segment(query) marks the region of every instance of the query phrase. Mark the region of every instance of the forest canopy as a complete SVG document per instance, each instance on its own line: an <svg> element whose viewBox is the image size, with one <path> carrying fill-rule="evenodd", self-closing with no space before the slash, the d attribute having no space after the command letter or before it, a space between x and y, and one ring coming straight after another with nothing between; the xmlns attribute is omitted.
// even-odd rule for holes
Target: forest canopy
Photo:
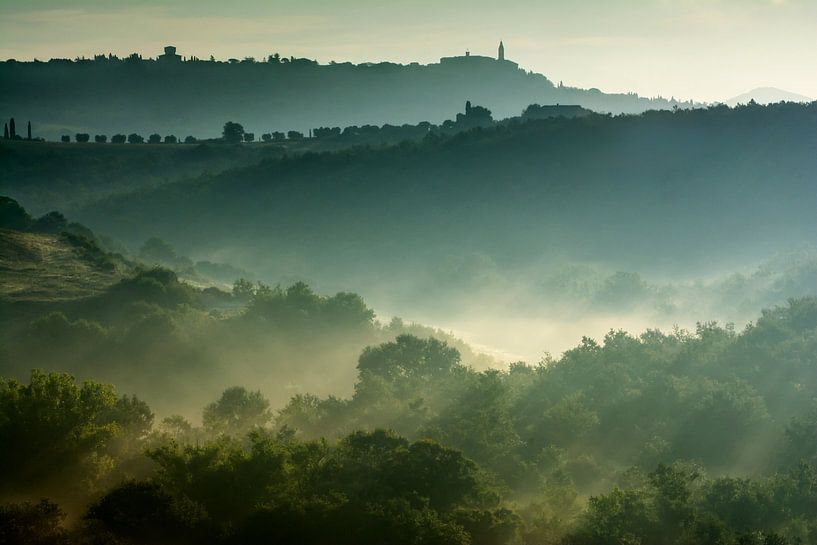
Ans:
<svg viewBox="0 0 817 545"><path fill-rule="evenodd" d="M598 343L588 338L560 358L481 372L463 364L459 352L440 340L404 334L361 352L352 397L296 395L281 410L273 410L260 391L234 386L202 408L200 425L172 414L155 424L154 412L142 401L90 380L80 384L70 375L34 371L26 382L5 379L0 386L0 431L4 497L18 499L0 509L4 538L81 542L89 536L105 536L127 543L265 543L271 540L296 543L382 543L397 539L418 543L485 544L550 543L729 543L817 543L817 445L814 434L817 424L817 300L811 297L769 310L742 332L708 322L692 333L649 331L637 337L615 330ZM75 524L63 526L64 509L84 513Z"/></svg>

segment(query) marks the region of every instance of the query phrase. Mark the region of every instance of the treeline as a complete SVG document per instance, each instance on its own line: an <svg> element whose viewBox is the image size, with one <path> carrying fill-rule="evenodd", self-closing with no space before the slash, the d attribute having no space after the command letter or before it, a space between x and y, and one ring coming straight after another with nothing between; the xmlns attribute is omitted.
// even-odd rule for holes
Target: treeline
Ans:
<svg viewBox="0 0 817 545"><path fill-rule="evenodd" d="M310 130L308 138L321 139L342 137L346 140L362 138L374 143L383 143L405 140L419 140L431 133L450 134L478 127L488 127L495 124L490 110L480 106L472 106L468 100L464 113L458 113L455 120L447 120L438 125L427 122L421 122L415 125L407 124L400 126L385 124L381 126L372 125L340 127L318 127ZM567 107L530 105L521 116L508 119L505 123L523 120L589 115L591 112L578 107ZM216 143L221 142L233 144L256 142L255 133L245 131L243 125L229 120L223 127L221 139L199 139L193 136L184 137L183 143L190 144L201 142ZM261 141L269 143L298 142L306 138L302 132L290 130L286 132L278 131L265 132L260 136ZM110 138L112 144L145 144L145 138L138 134L132 132L131 135L117 134ZM177 144L183 142L174 135L163 136L154 132L147 139L148 144ZM86 133L77 133L74 138L77 143L90 143L91 136ZM107 135L94 135L94 143L106 144L108 140ZM71 141L70 135L63 135L60 140L66 144Z"/></svg>
<svg viewBox="0 0 817 545"><path fill-rule="evenodd" d="M508 371L476 371L462 364L458 351L439 341L407 335L364 350L358 361L358 381L352 398L296 396L286 408L276 413L260 392L233 386L203 408L200 426L174 415L155 425L152 410L138 398L117 396L111 386L35 371L26 383L4 380L0 386L0 451L3 495L17 500L0 508L0 531L7 540L76 543L98 538L123 543L386 543L603 545L608 543L769 545L817 543L817 415L814 349L817 344L817 299L803 299L767 312L741 334L709 323L693 334L649 332L637 338L614 331L600 345L588 339L560 359L512 366ZM65 527L60 502L79 517Z"/></svg>
<svg viewBox="0 0 817 545"><path fill-rule="evenodd" d="M500 118L516 115L530 103L575 104L597 111L636 113L655 108L689 107L693 105L670 99L640 97L633 93L612 94L554 84L544 76L518 69L509 63L487 62L418 65L401 65L387 62L362 64L338 63L320 65L312 60L270 56L267 62L234 59L229 62L199 61L183 62L173 53L163 62L132 56L126 60L104 57L77 60L57 59L50 62L0 62L0 81L9 83L0 87L0 100L11 111L30 112L31 121L48 128L45 138L56 139L68 128L73 133L112 134L120 127L130 127L136 134L206 134L226 119L245 120L250 133L270 132L263 127L272 119L277 130L286 128L306 133L310 127L417 123L421 119L440 124L468 98L489 108Z"/></svg>

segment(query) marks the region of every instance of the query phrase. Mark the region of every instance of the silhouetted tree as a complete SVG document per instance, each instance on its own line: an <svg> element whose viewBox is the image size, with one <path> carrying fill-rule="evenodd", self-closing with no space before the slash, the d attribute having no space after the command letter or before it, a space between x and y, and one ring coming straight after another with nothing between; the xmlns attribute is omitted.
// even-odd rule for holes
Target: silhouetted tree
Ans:
<svg viewBox="0 0 817 545"><path fill-rule="evenodd" d="M128 143L133 144L139 144L144 143L144 138L141 136L135 133L131 133L128 137L127 139Z"/></svg>
<svg viewBox="0 0 817 545"><path fill-rule="evenodd" d="M16 127L14 118L11 118L9 122L9 134L11 139L15 139L16 137Z"/></svg>
<svg viewBox="0 0 817 545"><path fill-rule="evenodd" d="M151 144L157 144L161 143L162 139L162 138L159 134L155 133L152 134L148 136L148 143Z"/></svg>
<svg viewBox="0 0 817 545"><path fill-rule="evenodd" d="M304 138L304 134L300 132L292 130L291 130L287 132L287 138L291 140L299 140Z"/></svg>
<svg viewBox="0 0 817 545"><path fill-rule="evenodd" d="M189 144L191 144L197 142L197 139L193 136L192 135L185 137L184 142L184 143Z"/></svg>
<svg viewBox="0 0 817 545"><path fill-rule="evenodd" d="M107 136L105 135L95 135L94 140L97 143L106 143L107 141Z"/></svg>
<svg viewBox="0 0 817 545"><path fill-rule="evenodd" d="M68 223L64 215L56 211L52 211L35 220L31 227L31 231L53 234L59 234L67 227Z"/></svg>
<svg viewBox="0 0 817 545"><path fill-rule="evenodd" d="M4 139L9 139L9 132L8 123L5 123L4 126Z"/></svg>
<svg viewBox="0 0 817 545"><path fill-rule="evenodd" d="M115 144L123 144L126 142L127 138L124 134L116 134L111 138L111 142Z"/></svg>
<svg viewBox="0 0 817 545"><path fill-rule="evenodd" d="M69 143L70 141L70 136L68 135L62 135L61 138L61 142L65 143Z"/></svg>
<svg viewBox="0 0 817 545"><path fill-rule="evenodd" d="M222 138L225 142L232 143L238 143L242 141L244 134L244 129L242 125L238 123L228 121L223 127Z"/></svg>
<svg viewBox="0 0 817 545"><path fill-rule="evenodd" d="M253 142L255 139L255 135L254 133L246 132L248 133L244 133L244 141L247 142Z"/></svg>
<svg viewBox="0 0 817 545"><path fill-rule="evenodd" d="M286 134L282 132L278 131L274 131L276 132L273 132L272 137L274 141L282 141L286 139Z"/></svg>
<svg viewBox="0 0 817 545"><path fill-rule="evenodd" d="M176 144L178 141L177 137L173 135L167 135L169 136L165 136L164 141L165 144Z"/></svg>
<svg viewBox="0 0 817 545"><path fill-rule="evenodd" d="M261 136L262 141L266 142L270 142L272 139L272 135L269 133L263 133Z"/></svg>
<svg viewBox="0 0 817 545"><path fill-rule="evenodd" d="M32 223L32 219L25 209L14 199L0 195L0 228L23 231L29 229Z"/></svg>
<svg viewBox="0 0 817 545"><path fill-rule="evenodd" d="M32 138L31 122L29 121L28 120L27 127L27 140L31 140Z"/></svg>
<svg viewBox="0 0 817 545"><path fill-rule="evenodd" d="M86 143L90 141L90 135L87 133L76 133L75 138L76 142L82 143Z"/></svg>

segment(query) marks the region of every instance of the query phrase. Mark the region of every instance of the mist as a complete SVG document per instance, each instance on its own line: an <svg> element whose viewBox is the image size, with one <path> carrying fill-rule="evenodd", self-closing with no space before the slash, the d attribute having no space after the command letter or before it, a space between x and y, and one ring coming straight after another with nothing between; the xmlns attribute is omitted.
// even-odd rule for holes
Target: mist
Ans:
<svg viewBox="0 0 817 545"><path fill-rule="evenodd" d="M534 43L529 27L542 6L475 6L456 17L450 6L350 5L330 18L327 5L277 5L275 29L294 24L280 50L251 58L257 35L224 41L230 33L267 24L267 4L150 6L0 7L13 58L0 63L0 105L5 132L0 143L0 543L228 545L381 545L399 543L450 545L817 545L817 221L817 102L768 80L712 103L637 94L654 77L688 91L675 76L615 57L628 33L646 57L672 61L659 47L683 19L708 36L715 20L725 37L770 20L786 22L794 45L812 10L794 1L711 7L598 5L580 33L575 12L555 2L546 26L561 13L559 32ZM408 27L438 12L442 23L461 30L480 8L500 21L517 13L517 31L491 48L457 51L432 46L486 34L484 26L423 43L415 63L400 54L400 44L420 42L427 31L403 35L386 14L402 14ZM598 74L616 93L528 70L534 52L563 41L608 44L599 58L628 77ZM118 25L126 14L144 35L91 58L75 52L93 45L71 35L92 20ZM715 55L714 41L701 69L716 57L726 73L767 65L766 80L780 74L811 94L793 44L787 63L752 59L736 68ZM362 10L373 33L338 45L354 62L327 60L328 20L347 21ZM56 32L55 14L63 15L66 44L48 60L30 60L48 40L20 34L35 17ZM213 32L193 40L159 41L157 27L184 29L202 13ZM371 63L356 48L392 28ZM602 17L624 33L616 39L588 35ZM698 87L703 95L730 88L714 80ZM197 57L205 40L219 55ZM755 46L772 38L746 32ZM701 47L684 33L690 52ZM284 51L312 51L313 59Z"/></svg>

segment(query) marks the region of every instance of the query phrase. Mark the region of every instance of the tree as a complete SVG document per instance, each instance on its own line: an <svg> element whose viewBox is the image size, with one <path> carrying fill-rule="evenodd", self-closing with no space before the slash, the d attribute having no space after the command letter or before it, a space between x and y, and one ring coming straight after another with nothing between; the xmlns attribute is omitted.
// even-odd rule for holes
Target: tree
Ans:
<svg viewBox="0 0 817 545"><path fill-rule="evenodd" d="M33 231L52 234L58 234L65 230L68 224L67 220L60 212L52 211L39 218L32 224L31 228Z"/></svg>
<svg viewBox="0 0 817 545"><path fill-rule="evenodd" d="M263 133L261 136L262 141L266 142L270 142L272 139L272 135L269 133Z"/></svg>
<svg viewBox="0 0 817 545"><path fill-rule="evenodd" d="M95 135L94 140L97 143L106 143L107 141L107 136L105 135Z"/></svg>
<svg viewBox="0 0 817 545"><path fill-rule="evenodd" d="M111 138L111 142L115 144L123 144L127 141L127 137L123 134L116 134Z"/></svg>
<svg viewBox="0 0 817 545"><path fill-rule="evenodd" d="M127 139L128 143L133 144L139 144L144 143L144 138L141 136L135 133L131 133L128 137Z"/></svg>
<svg viewBox="0 0 817 545"><path fill-rule="evenodd" d="M32 218L22 206L15 200L4 196L0 196L0 228L22 231L29 229L32 222Z"/></svg>
<svg viewBox="0 0 817 545"><path fill-rule="evenodd" d="M14 118L11 118L9 122L9 131L10 137L11 139L15 139L17 135L16 134L16 127Z"/></svg>
<svg viewBox="0 0 817 545"><path fill-rule="evenodd" d="M274 131L276 132L273 132L272 137L274 141L284 141L286 138L286 134L282 132L278 131Z"/></svg>
<svg viewBox="0 0 817 545"><path fill-rule="evenodd" d="M164 141L165 144L176 144L178 141L177 137L173 135L167 135L169 136L165 136Z"/></svg>
<svg viewBox="0 0 817 545"><path fill-rule="evenodd" d="M23 543L30 545L67 545L69 542L62 524L66 515L54 502L44 499L36 504L28 502L20 503L13 503L0 506L0 543L4 544Z"/></svg>
<svg viewBox="0 0 817 545"><path fill-rule="evenodd" d="M255 139L255 134L250 132L246 132L248 133L244 133L244 141L250 143L248 142L253 142Z"/></svg>
<svg viewBox="0 0 817 545"><path fill-rule="evenodd" d="M9 133L8 123L5 123L4 126L4 139L9 139L10 136Z"/></svg>
<svg viewBox="0 0 817 545"><path fill-rule="evenodd" d="M194 136L190 135L186 137L185 136L184 143L186 144L190 144L195 143L198 141L197 140Z"/></svg>
<svg viewBox="0 0 817 545"><path fill-rule="evenodd" d="M255 287L253 283L243 278L240 278L233 283L232 294L234 298L244 301L248 301L255 295Z"/></svg>
<svg viewBox="0 0 817 545"><path fill-rule="evenodd" d="M173 543L188 542L191 531L199 515L188 506L181 505L156 484L130 481L123 484L109 492L90 507L86 516L88 520L96 522L115 535L134 543Z"/></svg>
<svg viewBox="0 0 817 545"><path fill-rule="evenodd" d="M155 133L152 134L148 136L148 143L151 144L157 144L161 143L162 139L162 138L159 134Z"/></svg>
<svg viewBox="0 0 817 545"><path fill-rule="evenodd" d="M215 433L240 436L254 428L266 425L271 420L272 415L269 409L269 403L263 396L260 391L248 391L245 387L235 386L224 391L219 399L205 407L203 414L203 421L205 428Z"/></svg>
<svg viewBox="0 0 817 545"><path fill-rule="evenodd" d="M367 347L360 357L357 367L362 377L368 374L381 376L392 382L407 379L416 379L429 380L447 375L456 368L460 366L460 353L454 348L450 347L445 343L432 338L423 339L410 335L399 335L394 342L385 343L375 347Z"/></svg>
<svg viewBox="0 0 817 545"><path fill-rule="evenodd" d="M242 141L244 134L244 129L242 125L234 122L229 121L223 126L222 138L225 142L232 143L239 143Z"/></svg>
<svg viewBox="0 0 817 545"><path fill-rule="evenodd" d="M70 136L68 135L62 135L61 138L61 142L64 143L69 143L70 141Z"/></svg>
<svg viewBox="0 0 817 545"><path fill-rule="evenodd" d="M25 385L13 380L0 380L0 482L3 488L20 491L22 486L28 489L35 483L47 483L56 475L73 470L95 452L101 454L109 440L118 433L118 425L110 423L101 423L100 418L117 403L113 387L89 381L79 385L69 374L45 373L36 370L31 373L29 384ZM97 478L90 466L86 478L91 481Z"/></svg>
<svg viewBox="0 0 817 545"><path fill-rule="evenodd" d="M291 140L300 140L304 138L304 134L300 132L292 130L291 130L287 132L287 138Z"/></svg>
<svg viewBox="0 0 817 545"><path fill-rule="evenodd" d="M28 121L27 126L27 140L32 140L32 134L31 123L32 122Z"/></svg>
<svg viewBox="0 0 817 545"><path fill-rule="evenodd" d="M76 133L75 138L76 142L81 143L86 143L90 141L90 135L86 133Z"/></svg>

